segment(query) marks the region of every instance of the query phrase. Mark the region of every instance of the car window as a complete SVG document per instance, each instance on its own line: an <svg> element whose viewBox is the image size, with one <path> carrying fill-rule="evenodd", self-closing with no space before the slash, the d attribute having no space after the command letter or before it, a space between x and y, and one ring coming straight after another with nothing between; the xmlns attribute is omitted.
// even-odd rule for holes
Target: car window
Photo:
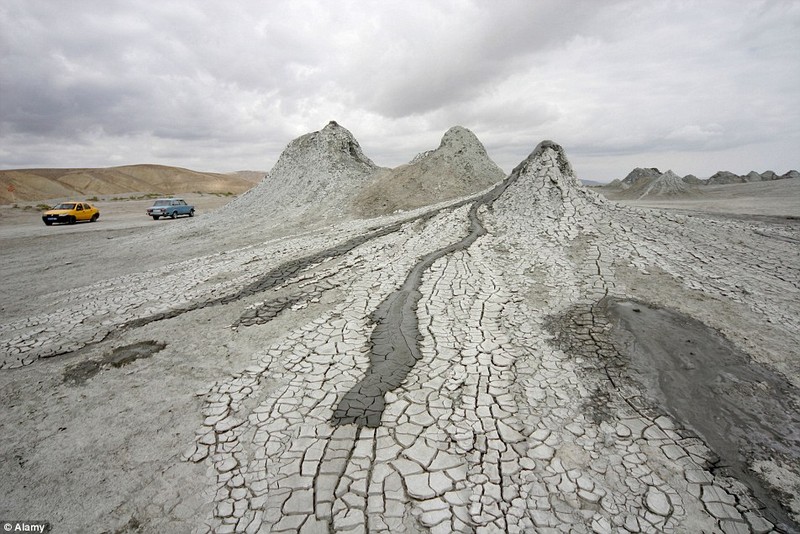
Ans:
<svg viewBox="0 0 800 534"><path fill-rule="evenodd" d="M53 209L62 210L71 210L75 208L75 204L73 203L62 203L57 206Z"/></svg>
<svg viewBox="0 0 800 534"><path fill-rule="evenodd" d="M82 211L83 209L82 205L78 204L76 208L76 211Z"/></svg>
<svg viewBox="0 0 800 534"><path fill-rule="evenodd" d="M177 202L179 203L177 204L182 205L186 205L186 202L182 200L181 200Z"/></svg>
<svg viewBox="0 0 800 534"><path fill-rule="evenodd" d="M87 204L83 204L83 208L86 210L88 210L92 208Z"/></svg>

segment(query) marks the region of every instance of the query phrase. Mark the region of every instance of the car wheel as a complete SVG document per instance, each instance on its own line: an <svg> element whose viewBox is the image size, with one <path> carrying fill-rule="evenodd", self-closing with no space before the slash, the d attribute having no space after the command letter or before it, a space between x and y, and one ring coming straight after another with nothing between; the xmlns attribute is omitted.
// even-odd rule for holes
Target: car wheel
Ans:
<svg viewBox="0 0 800 534"><path fill-rule="evenodd" d="M78 221L77 220L75 216L70 216L68 223L69 224L74 224Z"/></svg>
<svg viewBox="0 0 800 534"><path fill-rule="evenodd" d="M96 222L98 220L99 216L99 214L95 213L97 214L93 214L90 220L90 222Z"/></svg>
<svg viewBox="0 0 800 534"><path fill-rule="evenodd" d="M155 220L157 220L161 217L157 215L153 215L152 218Z"/></svg>
<svg viewBox="0 0 800 534"><path fill-rule="evenodd" d="M44 224L48 226L52 226L50 225L54 224L50 221L44 221Z"/></svg>
<svg viewBox="0 0 800 534"><path fill-rule="evenodd" d="M194 209L190 210L189 215L189 217L193 217L194 215L194 210L192 210Z"/></svg>
<svg viewBox="0 0 800 534"><path fill-rule="evenodd" d="M176 218L176 213L174 210L170 215L171 218L174 219Z"/></svg>

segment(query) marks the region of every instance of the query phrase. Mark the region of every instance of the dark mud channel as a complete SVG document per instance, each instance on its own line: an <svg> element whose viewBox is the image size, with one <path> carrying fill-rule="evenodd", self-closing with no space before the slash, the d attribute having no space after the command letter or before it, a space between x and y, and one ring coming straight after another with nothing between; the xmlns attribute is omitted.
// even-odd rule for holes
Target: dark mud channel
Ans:
<svg viewBox="0 0 800 534"><path fill-rule="evenodd" d="M524 161L503 181L491 190L474 201L468 214L470 233L461 240L422 257L412 269L401 287L386 298L370 316L375 326L370 339L370 365L363 379L345 394L334 411L331 423L335 425L352 424L374 428L379 427L385 406L384 394L399 387L421 356L419 345L421 338L416 311L421 295L419 290L423 275L435 261L453 252L467 250L486 230L477 213L483 207L491 208L494 202L516 181L526 165L546 148L555 147L560 156L563 152L559 146L545 140L538 145L532 154ZM568 165L562 156L561 166Z"/></svg>
<svg viewBox="0 0 800 534"><path fill-rule="evenodd" d="M795 465L800 457L800 392L780 375L754 362L720 334L699 321L672 311L660 309L636 302L607 300L601 307L612 321L612 336L623 343L623 351L629 359L631 376L643 385L648 395L677 420L700 435L720 460L714 467L715 471L734 477L749 487L755 497L763 506L762 512L781 532L799 532L799 528L779 502L781 495L768 486L747 467L757 460L768 459L784 465Z"/></svg>
<svg viewBox="0 0 800 534"><path fill-rule="evenodd" d="M153 341L145 341L118 347L99 359L87 360L67 368L64 373L63 382L74 385L81 385L102 371L106 369L123 367L139 359L149 358L166 347L165 343Z"/></svg>
<svg viewBox="0 0 800 534"><path fill-rule="evenodd" d="M380 426L381 417L385 407L384 394L400 386L402 382L421 356L418 344L421 338L416 311L421 295L419 290L424 272L438 259L453 252L466 249L481 235L487 233L477 217L478 206L483 205L480 200L475 202L469 212L470 234L460 241L426 255L413 267L400 289L388 296L369 317L375 326L370 338L370 366L364 378L342 398L334 412L332 420L335 425L354 423L373 428Z"/></svg>

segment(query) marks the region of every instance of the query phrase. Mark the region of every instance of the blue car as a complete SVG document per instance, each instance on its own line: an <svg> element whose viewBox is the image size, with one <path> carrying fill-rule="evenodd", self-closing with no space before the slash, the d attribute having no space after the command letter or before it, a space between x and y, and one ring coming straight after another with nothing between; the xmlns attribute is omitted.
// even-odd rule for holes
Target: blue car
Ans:
<svg viewBox="0 0 800 534"><path fill-rule="evenodd" d="M194 206L187 204L182 198L164 198L155 200L153 206L147 209L147 215L157 220L161 217L170 217L174 219L178 216L185 215L192 217L194 216Z"/></svg>

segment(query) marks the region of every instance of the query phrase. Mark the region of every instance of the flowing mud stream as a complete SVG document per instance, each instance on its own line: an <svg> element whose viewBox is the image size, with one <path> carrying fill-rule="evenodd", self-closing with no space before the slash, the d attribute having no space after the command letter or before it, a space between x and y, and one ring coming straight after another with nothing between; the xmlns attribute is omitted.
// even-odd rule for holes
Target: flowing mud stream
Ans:
<svg viewBox="0 0 800 534"><path fill-rule="evenodd" d="M614 335L622 339L630 364L632 375L642 383L650 396L675 418L698 433L721 460L715 468L747 485L764 507L763 514L783 532L799 532L800 528L786 512L772 493L749 468L753 461L765 459L777 462L796 462L800 455L800 413L798 409L799 392L781 376L752 361L718 333L700 322L672 311L652 307L633 301L608 300L604 307L609 316L615 319Z"/></svg>

